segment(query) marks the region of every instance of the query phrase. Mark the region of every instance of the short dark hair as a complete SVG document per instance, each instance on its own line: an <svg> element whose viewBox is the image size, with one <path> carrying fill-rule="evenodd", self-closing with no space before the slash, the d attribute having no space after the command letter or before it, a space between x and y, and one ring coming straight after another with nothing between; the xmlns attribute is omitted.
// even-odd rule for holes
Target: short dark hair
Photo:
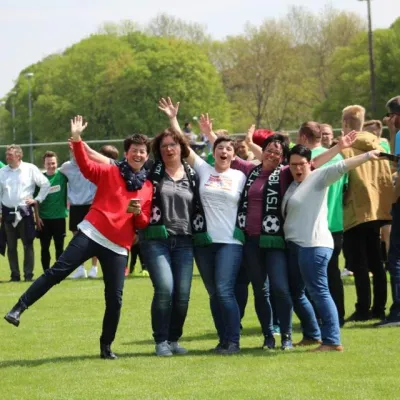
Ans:
<svg viewBox="0 0 400 400"><path fill-rule="evenodd" d="M235 140L231 137L227 135L220 135L222 136L218 136L213 145L213 152L214 152L217 146L222 142L229 142L232 144L233 148L235 148L234 141Z"/></svg>
<svg viewBox="0 0 400 400"><path fill-rule="evenodd" d="M390 113L400 114L400 96L396 96L392 98L387 102L386 106Z"/></svg>
<svg viewBox="0 0 400 400"><path fill-rule="evenodd" d="M237 137L236 137L235 141L236 143L244 141L246 141L246 136L239 136Z"/></svg>
<svg viewBox="0 0 400 400"><path fill-rule="evenodd" d="M262 150L264 151L267 146L271 143L273 143L280 144L282 149L284 159L287 157L289 150L287 139L284 135L278 133L274 133L274 134L266 138L262 144Z"/></svg>
<svg viewBox="0 0 400 400"><path fill-rule="evenodd" d="M124 152L128 152L132 144L133 145L145 145L148 154L150 151L150 142L147 136L145 135L136 133L126 138L125 139L123 144L124 146Z"/></svg>
<svg viewBox="0 0 400 400"><path fill-rule="evenodd" d="M300 126L299 133L300 136L304 136L311 142L313 142L321 140L322 135L321 134L321 127L319 123L314 121L309 121L304 123Z"/></svg>
<svg viewBox="0 0 400 400"><path fill-rule="evenodd" d="M117 160L119 156L119 152L117 148L115 146L111 145L104 145L100 148L99 152L103 155L111 159L116 160Z"/></svg>
<svg viewBox="0 0 400 400"><path fill-rule="evenodd" d="M44 162L46 158L48 158L55 157L57 160L57 156L55 152L51 151L46 151L43 156L43 160Z"/></svg>
<svg viewBox="0 0 400 400"><path fill-rule="evenodd" d="M307 147L303 145L299 144L297 144L290 150L288 158L290 163L290 159L292 155L298 155L307 159L308 163L309 161L310 163L312 154L310 149Z"/></svg>
<svg viewBox="0 0 400 400"><path fill-rule="evenodd" d="M187 139L180 133L171 128L168 128L162 132L157 135L152 141L151 145L153 154L156 160L161 160L161 153L160 148L162 140L169 135L173 140L174 142L180 145L181 149L181 158L187 158L190 153L190 148Z"/></svg>

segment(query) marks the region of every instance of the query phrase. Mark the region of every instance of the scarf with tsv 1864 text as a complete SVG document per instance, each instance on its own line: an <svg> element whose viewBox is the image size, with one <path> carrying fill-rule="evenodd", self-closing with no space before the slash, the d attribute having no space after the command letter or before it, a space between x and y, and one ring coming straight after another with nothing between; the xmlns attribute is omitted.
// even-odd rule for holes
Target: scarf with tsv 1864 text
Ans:
<svg viewBox="0 0 400 400"><path fill-rule="evenodd" d="M283 231L283 220L281 212L281 203L282 199L280 185L281 166L278 166L269 176L267 181L263 189L263 194L261 230L260 240L259 244L261 248L285 248L285 243ZM262 171L262 163L251 171L246 181L239 205L234 234L234 238L244 243L245 241L245 236L244 232L246 224L248 205L248 196L250 188Z"/></svg>
<svg viewBox="0 0 400 400"><path fill-rule="evenodd" d="M152 208L150 222L148 226L145 230L145 239L166 239L168 234L163 216L163 209L162 198L160 190L160 184L165 174L165 164L161 161L157 161L154 165L150 173L148 178L153 184L153 191ZM193 193L193 211L191 219L192 234L193 240L195 246L205 246L211 244L212 242L211 238L207 232L207 227L205 215L200 199L197 174L185 161L182 161L185 173L189 181L190 188Z"/></svg>

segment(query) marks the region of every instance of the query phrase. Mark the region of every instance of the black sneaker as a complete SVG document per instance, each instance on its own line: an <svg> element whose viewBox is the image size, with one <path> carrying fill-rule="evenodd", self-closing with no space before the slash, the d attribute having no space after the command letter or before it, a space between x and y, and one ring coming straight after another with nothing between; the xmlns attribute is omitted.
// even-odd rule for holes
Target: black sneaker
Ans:
<svg viewBox="0 0 400 400"><path fill-rule="evenodd" d="M211 353L212 352L218 353L223 349L224 345L222 342L218 342L217 346L214 348L210 349Z"/></svg>
<svg viewBox="0 0 400 400"><path fill-rule="evenodd" d="M224 345L221 348L218 352L218 354L225 355L229 355L236 354L240 352L240 348L238 343L233 342L229 342Z"/></svg>
<svg viewBox="0 0 400 400"><path fill-rule="evenodd" d="M266 338L265 336L264 342L262 348L263 350L274 349L275 347L275 340L274 336L267 336Z"/></svg>
<svg viewBox="0 0 400 400"><path fill-rule="evenodd" d="M374 309L371 313L370 319L375 319L384 320L386 319L386 315L384 311L374 311Z"/></svg>
<svg viewBox="0 0 400 400"><path fill-rule="evenodd" d="M293 344L290 335L286 335L284 334L282 335L281 344L281 350L292 350L293 348Z"/></svg>
<svg viewBox="0 0 400 400"><path fill-rule="evenodd" d="M346 322L357 322L368 321L370 318L370 314L368 313L363 313L355 311L350 317L346 319Z"/></svg>

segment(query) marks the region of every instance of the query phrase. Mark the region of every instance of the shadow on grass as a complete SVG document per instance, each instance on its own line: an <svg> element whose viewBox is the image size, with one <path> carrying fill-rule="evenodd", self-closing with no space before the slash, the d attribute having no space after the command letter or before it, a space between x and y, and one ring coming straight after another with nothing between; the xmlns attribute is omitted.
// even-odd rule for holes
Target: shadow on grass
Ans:
<svg viewBox="0 0 400 400"><path fill-rule="evenodd" d="M375 330L378 328L374 327L374 324L379 321L377 319L375 322L371 323L359 322L361 323L346 323L344 327L346 329L370 329Z"/></svg>
<svg viewBox="0 0 400 400"><path fill-rule="evenodd" d="M183 336L182 339L184 342L188 342L206 340L218 340L216 331L209 331L198 335L190 336ZM262 336L262 332L261 327L250 327L248 328L244 327L241 331L241 337L256 336ZM149 339L140 340L121 343L124 345L150 345L154 344L154 340L149 338ZM301 328L300 323L293 323L293 332L297 333L301 332Z"/></svg>
<svg viewBox="0 0 400 400"><path fill-rule="evenodd" d="M13 367L25 367L32 368L51 363L70 363L79 361L94 360L100 360L99 356L94 354L90 355L82 355L59 357L55 357L39 359L21 360L22 359L16 360L0 361L0 369L12 368ZM231 357L251 356L256 357L273 357L290 355L291 357L302 354L302 352L291 351L271 350L266 351L259 348L242 348L239 354L229 356ZM181 359L183 360L188 357L202 357L206 356L215 357L228 357L228 356L215 354L212 350L205 350L195 349L189 351L188 355L174 356L173 359ZM118 353L119 360L129 359L131 358L152 357L155 359L162 359L161 357L157 357L153 352L138 352ZM115 360L111 363L118 363L118 360ZM101 360L105 362L111 362L107 360ZM164 357L170 360L170 357Z"/></svg>

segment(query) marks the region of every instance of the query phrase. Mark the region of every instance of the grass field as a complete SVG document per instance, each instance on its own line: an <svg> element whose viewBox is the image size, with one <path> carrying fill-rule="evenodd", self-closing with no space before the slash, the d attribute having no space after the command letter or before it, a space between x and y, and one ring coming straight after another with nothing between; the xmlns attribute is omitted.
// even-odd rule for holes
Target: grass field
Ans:
<svg viewBox="0 0 400 400"><path fill-rule="evenodd" d="M189 313L181 343L190 350L189 355L160 358L155 357L150 324L150 306L152 295L152 286L149 278L134 276L126 280L123 310L117 337L112 349L121 357L115 361L100 360L98 342L104 308L102 280L65 281L55 288L23 315L20 327L15 328L4 321L0 323L0 399L31 399L245 399L400 399L400 330L396 328L377 330L371 327L372 323L348 324L342 331L342 340L345 347L345 353L314 354L298 349L289 352L260 350L262 339L251 297L244 318L240 355L227 357L214 355L209 352L217 341L210 314L206 292L198 275L194 279ZM0 314L4 315L27 287L28 283L0 283ZM354 302L354 287L351 280L347 280L345 285L347 313L352 313ZM0 281L9 280L8 262L1 259ZM294 341L301 338L297 318L294 319ZM38 244L36 250L36 276L41 273Z"/></svg>

